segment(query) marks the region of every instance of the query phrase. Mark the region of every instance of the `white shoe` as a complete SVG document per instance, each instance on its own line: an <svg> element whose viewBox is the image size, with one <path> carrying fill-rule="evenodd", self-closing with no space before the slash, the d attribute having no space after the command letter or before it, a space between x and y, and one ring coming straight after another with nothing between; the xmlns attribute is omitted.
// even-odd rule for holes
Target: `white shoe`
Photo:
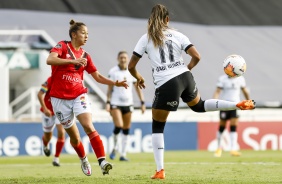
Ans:
<svg viewBox="0 0 282 184"><path fill-rule="evenodd" d="M85 159L81 159L81 168L84 174L88 176L91 176L92 172L90 163L88 161L87 157L83 158Z"/></svg>
<svg viewBox="0 0 282 184"><path fill-rule="evenodd" d="M104 159L100 165L103 175L108 174L109 174L109 170L111 170L113 166L111 166L113 165L105 160Z"/></svg>

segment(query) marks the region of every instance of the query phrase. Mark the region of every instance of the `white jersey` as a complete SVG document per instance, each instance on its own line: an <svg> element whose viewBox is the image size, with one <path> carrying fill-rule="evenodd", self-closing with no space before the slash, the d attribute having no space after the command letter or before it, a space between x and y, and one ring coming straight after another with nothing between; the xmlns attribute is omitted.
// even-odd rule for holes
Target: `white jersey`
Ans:
<svg viewBox="0 0 282 184"><path fill-rule="evenodd" d="M153 81L156 89L169 80L187 71L189 71L187 67L183 61L182 55L182 51L186 51L188 49L193 46L187 37L181 33L171 29L164 31L165 37L163 47L155 47L152 41L148 39L148 35L144 34L139 40L135 48L133 53L138 57L142 57L144 53L147 53L149 58L151 62L152 71L153 75Z"/></svg>
<svg viewBox="0 0 282 184"><path fill-rule="evenodd" d="M125 70L121 70L119 66L114 66L109 72L109 78L114 81L118 80L119 81L126 80L128 85L128 87L127 89L120 87L113 86L113 90L111 94L111 102L110 100L111 105L124 106L128 106L133 105L133 96L132 92L133 84L137 80L131 75L127 69Z"/></svg>
<svg viewBox="0 0 282 184"><path fill-rule="evenodd" d="M239 102L240 100L240 93L241 89L246 87L246 85L245 78L242 76L234 78L231 78L226 75L221 75L223 76L220 76L217 83L217 87L221 88L222 90L222 92L220 96L220 99L235 102Z"/></svg>

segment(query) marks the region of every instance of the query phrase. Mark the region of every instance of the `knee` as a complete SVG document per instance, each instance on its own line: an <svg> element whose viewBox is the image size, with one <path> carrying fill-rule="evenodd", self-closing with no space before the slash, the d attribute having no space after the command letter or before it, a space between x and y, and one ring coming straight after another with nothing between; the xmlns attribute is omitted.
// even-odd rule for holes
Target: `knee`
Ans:
<svg viewBox="0 0 282 184"><path fill-rule="evenodd" d="M71 145L75 146L79 144L81 141L79 137L74 137L76 138L70 138L70 141Z"/></svg>
<svg viewBox="0 0 282 184"><path fill-rule="evenodd" d="M166 122L160 122L153 119L152 128L152 133L163 133L164 131L165 126Z"/></svg>
<svg viewBox="0 0 282 184"><path fill-rule="evenodd" d="M124 135L129 135L129 130L131 129L127 128L129 129L124 129L122 130Z"/></svg>
<svg viewBox="0 0 282 184"><path fill-rule="evenodd" d="M90 123L88 124L83 126L85 133L88 134L93 133L91 132L95 131L94 126L93 127L92 123Z"/></svg>
<svg viewBox="0 0 282 184"><path fill-rule="evenodd" d="M114 131L113 129L113 133L117 135L118 134L120 133L121 129L120 127L115 126Z"/></svg>
<svg viewBox="0 0 282 184"><path fill-rule="evenodd" d="M195 105L193 106L189 106L191 109L192 110L195 112L206 112L205 109L204 105L205 101L204 101L200 98L199 102Z"/></svg>
<svg viewBox="0 0 282 184"><path fill-rule="evenodd" d="M231 125L230 128L231 133L232 132L236 132L237 126L235 125Z"/></svg>

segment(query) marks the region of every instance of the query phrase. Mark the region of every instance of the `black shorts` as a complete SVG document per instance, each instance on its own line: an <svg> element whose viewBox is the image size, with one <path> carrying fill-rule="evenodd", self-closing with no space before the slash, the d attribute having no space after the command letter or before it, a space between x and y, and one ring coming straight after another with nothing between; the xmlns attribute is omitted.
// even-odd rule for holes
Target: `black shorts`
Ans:
<svg viewBox="0 0 282 184"><path fill-rule="evenodd" d="M237 114L237 110L233 110L229 111L220 111L220 119L223 120L230 120L232 118L238 118L239 116Z"/></svg>
<svg viewBox="0 0 282 184"><path fill-rule="evenodd" d="M129 112L132 112L134 108L132 107L134 106L122 106L112 105L111 103L110 108L111 109L119 109L121 111L122 115L123 115Z"/></svg>
<svg viewBox="0 0 282 184"><path fill-rule="evenodd" d="M179 103L179 98L181 97L184 103L185 102L186 103L191 101L197 97L198 91L194 78L191 72L187 71L171 79L155 90L155 96L154 98L152 107L156 109L160 109L170 111L176 111L178 107Z"/></svg>

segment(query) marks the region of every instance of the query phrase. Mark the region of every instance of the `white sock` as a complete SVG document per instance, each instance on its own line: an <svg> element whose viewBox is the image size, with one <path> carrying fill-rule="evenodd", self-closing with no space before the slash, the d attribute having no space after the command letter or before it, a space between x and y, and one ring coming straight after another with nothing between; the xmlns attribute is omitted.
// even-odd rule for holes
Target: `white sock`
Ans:
<svg viewBox="0 0 282 184"><path fill-rule="evenodd" d="M116 152L118 149L118 138L119 134L113 134L113 136L114 146L113 148Z"/></svg>
<svg viewBox="0 0 282 184"><path fill-rule="evenodd" d="M217 149L221 148L221 137L222 133L218 131L217 134L217 141L218 145Z"/></svg>
<svg viewBox="0 0 282 184"><path fill-rule="evenodd" d="M57 163L59 163L59 157L54 157L53 161Z"/></svg>
<svg viewBox="0 0 282 184"><path fill-rule="evenodd" d="M237 102L233 102L221 100L215 99L207 99L209 100L205 100L204 107L206 112L210 111L227 110L231 110L240 109L236 107Z"/></svg>
<svg viewBox="0 0 282 184"><path fill-rule="evenodd" d="M154 155L155 160L157 167L157 172L161 170L162 169L164 169L164 138L163 133L153 133L152 136L152 143Z"/></svg>
<svg viewBox="0 0 282 184"><path fill-rule="evenodd" d="M122 143L121 156L126 157L127 147L127 146L129 135L126 135L122 134Z"/></svg>
<svg viewBox="0 0 282 184"><path fill-rule="evenodd" d="M238 136L237 132L230 132L230 140L231 146L230 144L231 148L231 151L235 151L237 148L236 147Z"/></svg>

